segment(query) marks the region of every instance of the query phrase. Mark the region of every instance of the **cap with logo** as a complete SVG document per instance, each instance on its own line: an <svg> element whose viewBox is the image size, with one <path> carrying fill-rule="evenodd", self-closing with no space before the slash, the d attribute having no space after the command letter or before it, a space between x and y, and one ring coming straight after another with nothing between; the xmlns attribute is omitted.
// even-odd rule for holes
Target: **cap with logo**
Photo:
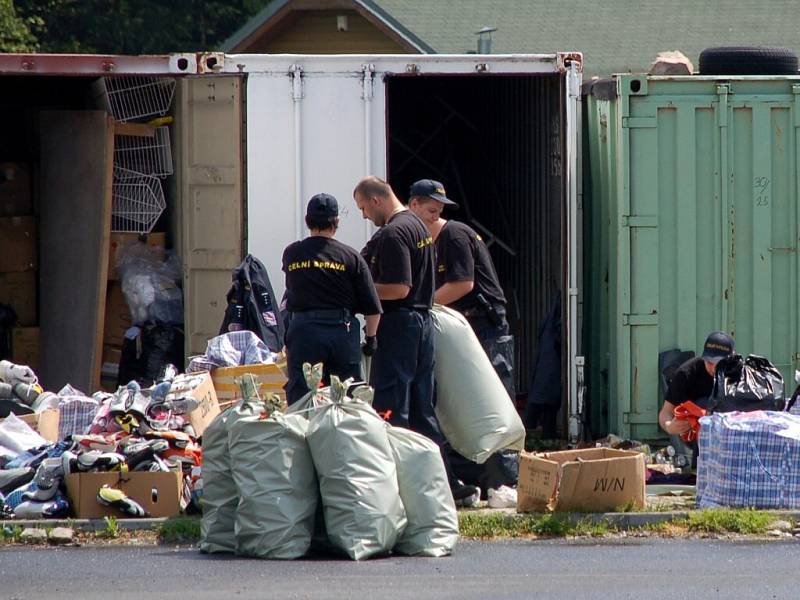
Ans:
<svg viewBox="0 0 800 600"><path fill-rule="evenodd" d="M337 217L339 213L338 203L335 197L329 194L323 193L312 196L308 203L306 214L309 217Z"/></svg>
<svg viewBox="0 0 800 600"><path fill-rule="evenodd" d="M458 204L446 197L445 189L442 183L431 179L424 179L416 182L410 187L409 198L418 197L429 197L442 203L449 206L458 207Z"/></svg>
<svg viewBox="0 0 800 600"><path fill-rule="evenodd" d="M711 361L717 361L732 354L734 350L734 341L732 337L723 331L715 331L710 334L705 341L702 358Z"/></svg>

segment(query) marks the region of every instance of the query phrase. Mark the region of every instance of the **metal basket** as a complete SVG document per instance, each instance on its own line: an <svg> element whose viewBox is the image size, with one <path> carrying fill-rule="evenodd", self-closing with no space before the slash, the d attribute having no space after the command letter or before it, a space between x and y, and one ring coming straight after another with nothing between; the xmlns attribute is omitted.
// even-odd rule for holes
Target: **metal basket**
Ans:
<svg viewBox="0 0 800 600"><path fill-rule="evenodd" d="M114 165L124 169L147 175L165 177L173 173L173 168L169 130L167 126L153 128L154 136L124 135L115 135Z"/></svg>
<svg viewBox="0 0 800 600"><path fill-rule="evenodd" d="M139 76L102 77L107 110L120 122L166 114L171 105L176 83L174 79L170 78Z"/></svg>
<svg viewBox="0 0 800 600"><path fill-rule="evenodd" d="M112 196L112 217L111 230L117 232L149 233L153 228L166 207L164 195L160 180L155 177L115 166Z"/></svg>

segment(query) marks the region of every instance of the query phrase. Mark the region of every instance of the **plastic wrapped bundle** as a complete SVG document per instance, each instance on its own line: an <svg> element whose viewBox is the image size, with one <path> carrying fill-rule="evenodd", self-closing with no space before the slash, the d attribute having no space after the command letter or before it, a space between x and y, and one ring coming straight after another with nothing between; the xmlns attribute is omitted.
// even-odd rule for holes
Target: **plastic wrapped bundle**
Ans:
<svg viewBox="0 0 800 600"><path fill-rule="evenodd" d="M345 387L334 375L330 389L331 402L315 409L310 419L307 438L318 476L328 538L333 545L355 561L391 551L406 526L407 518L399 493L395 463L387 435L385 423L365 399L368 394L361 395L367 388L354 392L355 399L344 396Z"/></svg>
<svg viewBox="0 0 800 600"><path fill-rule="evenodd" d="M229 446L234 479L239 497L236 515L236 553L240 555L274 559L290 559L302 557L308 551L312 538L318 494L318 489L314 465L305 438L308 421L298 415L285 415L280 411L261 408L253 415L239 418L229 429Z"/></svg>
<svg viewBox="0 0 800 600"><path fill-rule="evenodd" d="M520 451L524 449L525 428L506 390L469 324L461 314L442 306L434 306L431 312L436 334L435 375L437 383L437 398L436 413L443 433L455 450L465 457L477 463L483 463L496 451L507 448Z"/></svg>
<svg viewBox="0 0 800 600"><path fill-rule="evenodd" d="M407 516L408 524L394 548L395 552L410 555L438 557L450 555L459 538L458 517L439 447L425 436L403 428L387 426L387 433L395 460L400 494Z"/></svg>

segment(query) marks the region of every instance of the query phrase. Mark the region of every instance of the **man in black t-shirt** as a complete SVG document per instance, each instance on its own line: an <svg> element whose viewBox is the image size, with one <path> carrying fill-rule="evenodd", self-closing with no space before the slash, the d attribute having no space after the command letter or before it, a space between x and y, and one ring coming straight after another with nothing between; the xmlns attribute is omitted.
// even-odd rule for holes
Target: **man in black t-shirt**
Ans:
<svg viewBox="0 0 800 600"><path fill-rule="evenodd" d="M361 379L361 355L359 323L354 314L364 314L366 323L365 352L374 347L381 309L380 302L367 265L356 250L334 239L339 222L337 201L332 195L318 193L309 201L305 219L311 235L286 247L283 254L282 266L286 279L286 307L290 316L285 338L288 365L287 400L291 405L308 392L302 370L303 363L323 362L325 383L333 373L343 380L350 377Z"/></svg>
<svg viewBox="0 0 800 600"><path fill-rule="evenodd" d="M402 205L387 182L371 175L360 181L354 191L354 199L363 216L380 228L362 251L371 271L384 310L377 333L377 348L372 359L369 382L375 389L373 407L384 414L391 424L408 428L425 435L441 446L445 443L434 409L433 397L434 381L434 331L429 311L433 304L434 284L434 260L433 239L421 220ZM471 486L463 486L453 479L448 462L444 459L454 497L457 501L477 491Z"/></svg>
<svg viewBox="0 0 800 600"><path fill-rule="evenodd" d="M734 339L726 333L721 331L711 333L706 339L702 356L693 358L682 364L675 372L673 377L668 386L664 403L659 414L659 423L662 429L669 434L680 435L688 431L690 426L686 420L674 419L674 408L686 401L690 400L702 408L706 408L708 400L712 392L716 367L719 361L733 353L734 347Z"/></svg>
<svg viewBox="0 0 800 600"><path fill-rule="evenodd" d="M457 204L446 196L443 185L437 181L426 179L418 181L411 186L409 197L409 209L423 220L434 238L436 255L436 281L435 302L449 307L462 313L468 320L513 401L515 397L513 366L513 337L509 335L509 327L506 317L506 300L487 247L480 235L463 222L442 219L441 214L446 207L458 208Z"/></svg>

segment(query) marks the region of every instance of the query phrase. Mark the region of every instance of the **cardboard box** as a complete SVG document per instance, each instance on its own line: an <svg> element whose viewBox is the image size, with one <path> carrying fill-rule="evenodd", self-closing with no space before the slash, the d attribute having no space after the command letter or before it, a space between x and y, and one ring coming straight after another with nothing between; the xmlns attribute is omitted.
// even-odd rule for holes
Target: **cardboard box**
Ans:
<svg viewBox="0 0 800 600"><path fill-rule="evenodd" d="M604 448L587 449L536 454L522 452L520 460L517 512L569 511L582 512L609 512L631 505L636 508L645 508L645 457L642 453Z"/></svg>
<svg viewBox="0 0 800 600"><path fill-rule="evenodd" d="M33 271L21 272L0 273L0 303L10 305L16 312L20 326L32 326L37 324L37 314L36 310L37 304L36 291L37 273Z"/></svg>
<svg viewBox="0 0 800 600"><path fill-rule="evenodd" d="M196 436L200 437L206 428L221 411L214 385L208 372L180 374L173 382L167 400L172 399L189 394L197 400L199 405L197 409L187 414L188 419L195 431Z"/></svg>
<svg viewBox="0 0 800 600"><path fill-rule="evenodd" d="M36 270L38 262L37 255L37 247L36 222L34 217L30 216L0 218L0 272L12 272Z"/></svg>
<svg viewBox="0 0 800 600"><path fill-rule="evenodd" d="M41 435L46 440L54 443L60 441L59 436L59 411L55 409L49 409L38 413L27 415L17 415L17 418L22 420Z"/></svg>
<svg viewBox="0 0 800 600"><path fill-rule="evenodd" d="M128 244L136 243L140 238L140 234L134 233L126 233L112 232L110 239L110 249L108 273L108 280L119 280L119 274L116 267L118 258L119 251ZM159 259L163 260L165 256L165 248L166 238L165 233L150 233L145 236L145 243L156 251L156 255Z"/></svg>
<svg viewBox="0 0 800 600"><path fill-rule="evenodd" d="M33 212L30 169L26 163L0 163L0 216L10 216L29 215Z"/></svg>
<svg viewBox="0 0 800 600"><path fill-rule="evenodd" d="M112 346L121 347L123 343L125 331L132 326L132 319L130 310L122 292L120 282L108 282L106 300L103 339L104 346Z"/></svg>
<svg viewBox="0 0 800 600"><path fill-rule="evenodd" d="M125 514L115 508L102 505L95 499L99 490L104 484L121 490L138 503L153 517L170 517L180 514L180 501L182 489L182 475L177 472L105 472L95 473L73 473L66 477L67 493L72 507L73 515L77 518L101 518L107 516L126 518Z"/></svg>
<svg viewBox="0 0 800 600"><path fill-rule="evenodd" d="M40 350L40 327L20 327L11 329L11 347L12 355L11 360L15 363L29 366L37 373L41 365Z"/></svg>
<svg viewBox="0 0 800 600"><path fill-rule="evenodd" d="M218 368L212 371L211 375L219 402L222 407L229 406L242 397L240 391L239 386L235 383L235 379L247 373L251 373L256 376L257 380L261 385L260 389L262 393L270 394L275 393L285 400L285 392L283 388L287 381L287 377L277 364L256 364L233 367Z"/></svg>

